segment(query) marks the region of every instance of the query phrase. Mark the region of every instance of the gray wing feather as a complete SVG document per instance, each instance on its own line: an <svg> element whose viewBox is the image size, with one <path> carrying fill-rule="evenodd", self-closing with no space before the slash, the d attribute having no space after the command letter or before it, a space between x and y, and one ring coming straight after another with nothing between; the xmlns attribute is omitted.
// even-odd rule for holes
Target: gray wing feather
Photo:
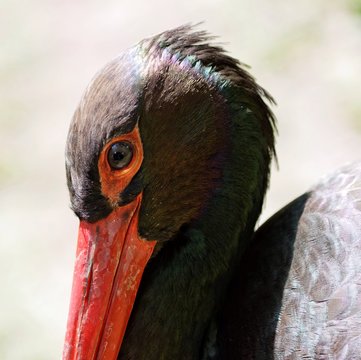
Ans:
<svg viewBox="0 0 361 360"><path fill-rule="evenodd" d="M293 257L283 293L283 298L275 335L274 358L279 359L361 359L361 163L344 167L312 189L299 221L294 246Z"/></svg>

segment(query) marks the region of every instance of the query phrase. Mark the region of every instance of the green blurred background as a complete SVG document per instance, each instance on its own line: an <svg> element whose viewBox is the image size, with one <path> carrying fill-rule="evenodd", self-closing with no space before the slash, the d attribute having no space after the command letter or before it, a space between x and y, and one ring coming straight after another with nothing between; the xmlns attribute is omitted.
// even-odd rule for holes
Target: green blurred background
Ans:
<svg viewBox="0 0 361 360"><path fill-rule="evenodd" d="M262 221L276 210L312 185L319 177L346 162L360 159L361 148L361 0L305 0L294 2L283 0L196 0L189 2L159 0L153 1L133 1L0 0L0 277L0 359L60 359L67 314L76 241L77 221L69 209L65 179L63 153L69 121L86 84L97 70L120 51L147 36L186 23L204 21L202 27L216 35L233 56L250 65L259 83L272 93L278 104L274 109L278 119L279 135L277 145L280 169L273 165L273 175Z"/></svg>

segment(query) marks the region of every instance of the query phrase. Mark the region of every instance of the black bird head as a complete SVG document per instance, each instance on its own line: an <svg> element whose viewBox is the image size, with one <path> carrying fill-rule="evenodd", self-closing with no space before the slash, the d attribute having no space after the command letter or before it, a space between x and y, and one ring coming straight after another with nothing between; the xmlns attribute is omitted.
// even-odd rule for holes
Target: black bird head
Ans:
<svg viewBox="0 0 361 360"><path fill-rule="evenodd" d="M98 73L87 88L71 123L66 150L66 168L72 208L81 221L77 260L64 357L68 359L76 358L91 359L96 355L108 359L116 358L144 268L152 253L154 259L163 257L163 265L173 257L175 250L192 242L200 248L209 243L221 253L221 261L226 268L230 258L225 248L232 248L237 254L241 232L251 232L260 212L268 180L270 159L274 153L274 118L265 101L272 102L270 95L259 86L239 62L225 53L220 47L208 44L211 39L204 31L195 31L191 26L183 26L145 40L113 60ZM116 303L117 294L131 281L134 290ZM116 308L126 302L127 297L132 299L124 315L119 315ZM106 337L116 321L122 322L121 329ZM88 324L95 315L99 319L96 331ZM137 260L129 260L135 251L141 257ZM212 261L212 250L207 250L207 255ZM127 273L127 265L137 268ZM94 299L94 310L87 309ZM142 245L133 245L133 240ZM106 282L108 289L102 289Z"/></svg>

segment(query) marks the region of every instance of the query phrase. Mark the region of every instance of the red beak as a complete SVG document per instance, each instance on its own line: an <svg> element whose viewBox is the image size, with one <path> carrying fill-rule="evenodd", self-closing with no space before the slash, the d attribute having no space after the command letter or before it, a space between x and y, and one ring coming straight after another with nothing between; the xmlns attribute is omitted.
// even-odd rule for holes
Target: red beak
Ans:
<svg viewBox="0 0 361 360"><path fill-rule="evenodd" d="M138 231L138 218L141 199L141 194L133 202L116 209L106 218L93 223L82 221L80 223L72 291L63 356L63 360L89 360L93 359L112 360L117 358L144 269L154 249L155 241L146 241L139 238Z"/></svg>

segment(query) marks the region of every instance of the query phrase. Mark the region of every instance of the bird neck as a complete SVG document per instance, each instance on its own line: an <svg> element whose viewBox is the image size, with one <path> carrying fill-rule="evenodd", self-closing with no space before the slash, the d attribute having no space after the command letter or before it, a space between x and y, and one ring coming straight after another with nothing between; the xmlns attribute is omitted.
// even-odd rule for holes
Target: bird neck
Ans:
<svg viewBox="0 0 361 360"><path fill-rule="evenodd" d="M183 227L175 239L170 240L149 263L144 274L120 353L119 359L215 359L217 355L217 317L222 308L233 271L245 247L252 235L253 229L261 208L263 193L253 197L255 205L245 211L245 207L237 206L228 199L221 202L221 206L211 206L201 219L193 224ZM222 194L213 203L220 202ZM246 213L247 219L239 218ZM229 215L237 211L235 216Z"/></svg>

